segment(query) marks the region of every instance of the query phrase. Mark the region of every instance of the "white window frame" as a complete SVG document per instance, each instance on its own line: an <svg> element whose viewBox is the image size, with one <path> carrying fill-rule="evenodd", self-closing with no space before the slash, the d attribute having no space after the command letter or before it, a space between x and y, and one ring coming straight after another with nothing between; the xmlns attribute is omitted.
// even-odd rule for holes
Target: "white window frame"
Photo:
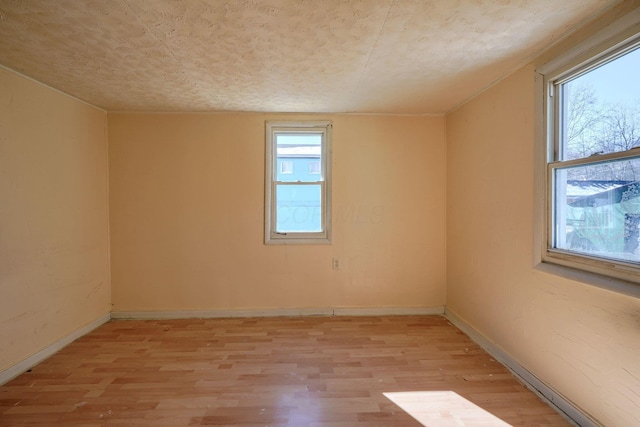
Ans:
<svg viewBox="0 0 640 427"><path fill-rule="evenodd" d="M265 244L331 244L331 197L332 191L331 168L331 161L332 121L266 121L265 187ZM277 154L275 144L275 133L318 133L322 135L322 141L320 163L321 170L315 185L321 185L321 204L322 232L294 232L280 233L276 231L276 189L277 185L293 184L291 182L285 183L277 181Z"/></svg>
<svg viewBox="0 0 640 427"><path fill-rule="evenodd" d="M562 161L559 154L560 108L557 88L564 82L614 59L640 46L640 18L637 14L615 22L583 42L539 68L536 71L542 80L543 98L542 114L543 118L543 136L545 148L544 168L544 213L541 261L587 272L635 283L640 283L640 264L601 258L554 248L552 228L555 224L553 203L554 197L554 171L569 166L587 165L640 156L640 150L636 149L573 160Z"/></svg>

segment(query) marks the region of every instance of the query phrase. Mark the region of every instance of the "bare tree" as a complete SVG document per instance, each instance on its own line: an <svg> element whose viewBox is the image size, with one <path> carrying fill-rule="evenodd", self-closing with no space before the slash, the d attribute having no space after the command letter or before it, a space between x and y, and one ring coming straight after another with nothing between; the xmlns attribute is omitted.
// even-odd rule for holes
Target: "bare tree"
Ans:
<svg viewBox="0 0 640 427"><path fill-rule="evenodd" d="M640 146L640 100L634 104L617 103L608 105L599 101L592 85L583 81L577 81L567 85L567 107L565 111L565 159L581 158L601 154L624 151ZM640 161L627 161L611 162L583 168L575 168L570 171L569 179L578 180L621 181L640 181Z"/></svg>
<svg viewBox="0 0 640 427"><path fill-rule="evenodd" d="M636 104L632 106L628 104L618 103L607 108L603 113L603 126L600 144L610 152L625 151L640 145L640 105Z"/></svg>
<svg viewBox="0 0 640 427"><path fill-rule="evenodd" d="M590 156L599 149L597 138L594 138L603 116L601 108L592 85L584 81L571 82L565 86L567 98L565 113L566 126L565 131L565 143L566 147L565 158L570 159L585 157Z"/></svg>

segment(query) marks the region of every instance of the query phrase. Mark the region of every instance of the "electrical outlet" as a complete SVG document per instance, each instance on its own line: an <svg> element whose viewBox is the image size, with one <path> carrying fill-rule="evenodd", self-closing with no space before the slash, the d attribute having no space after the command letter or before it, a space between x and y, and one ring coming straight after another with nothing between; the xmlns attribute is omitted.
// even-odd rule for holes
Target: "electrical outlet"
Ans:
<svg viewBox="0 0 640 427"><path fill-rule="evenodd" d="M339 259L335 258L333 258L332 261L332 268L335 270L339 270L340 268L340 263Z"/></svg>

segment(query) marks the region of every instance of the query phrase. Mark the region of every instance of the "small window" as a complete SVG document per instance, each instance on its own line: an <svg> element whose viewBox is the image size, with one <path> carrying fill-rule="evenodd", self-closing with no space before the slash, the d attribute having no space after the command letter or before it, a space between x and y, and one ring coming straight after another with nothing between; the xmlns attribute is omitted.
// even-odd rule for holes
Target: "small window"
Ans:
<svg viewBox="0 0 640 427"><path fill-rule="evenodd" d="M331 243L331 190L330 165L331 121L319 122L266 122L265 242L269 244L280 244L295 243L300 244Z"/></svg>
<svg viewBox="0 0 640 427"><path fill-rule="evenodd" d="M317 175L321 173L321 165L319 160L310 160L308 163L308 173L311 175Z"/></svg>
<svg viewBox="0 0 640 427"><path fill-rule="evenodd" d="M293 161L285 160L279 160L280 164L280 174L286 175L291 174L293 174Z"/></svg>
<svg viewBox="0 0 640 427"><path fill-rule="evenodd" d="M640 43L640 37L636 36L618 45L602 49L600 54L567 69L545 75L548 147L547 164L547 188L548 220L545 260L640 282L640 200Z"/></svg>

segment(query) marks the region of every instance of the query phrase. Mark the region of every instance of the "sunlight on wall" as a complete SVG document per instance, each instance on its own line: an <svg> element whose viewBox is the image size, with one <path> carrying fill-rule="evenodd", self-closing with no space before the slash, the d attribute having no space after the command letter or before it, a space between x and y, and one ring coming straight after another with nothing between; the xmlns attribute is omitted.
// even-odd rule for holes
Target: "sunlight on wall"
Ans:
<svg viewBox="0 0 640 427"><path fill-rule="evenodd" d="M510 427L512 426L452 391L418 391L416 392L396 392L382 393L386 397L426 427L488 427Z"/></svg>

